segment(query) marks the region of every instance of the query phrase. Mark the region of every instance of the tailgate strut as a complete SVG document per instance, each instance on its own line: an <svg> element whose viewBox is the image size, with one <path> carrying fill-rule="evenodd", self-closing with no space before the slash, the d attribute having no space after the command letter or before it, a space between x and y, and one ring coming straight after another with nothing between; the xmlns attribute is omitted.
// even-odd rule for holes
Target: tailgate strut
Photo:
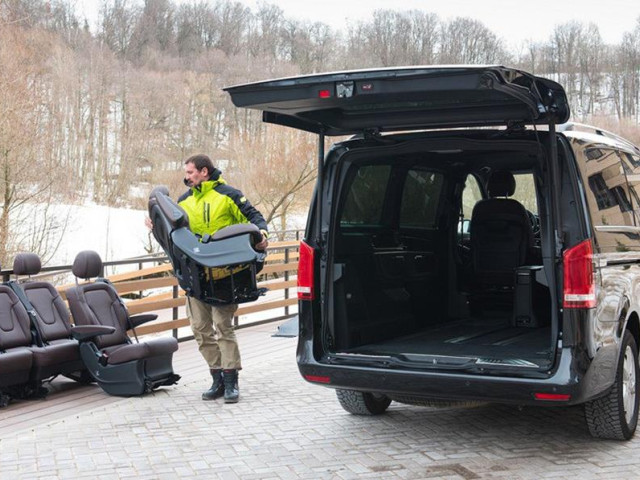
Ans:
<svg viewBox="0 0 640 480"><path fill-rule="evenodd" d="M325 135L323 130L318 135L318 168L316 186L316 243L322 252L324 247L323 243L322 226L322 213L323 177L323 170L325 151Z"/></svg>
<svg viewBox="0 0 640 480"><path fill-rule="evenodd" d="M549 122L550 143L549 147L551 174L553 206L554 241L555 245L555 259L560 261L563 248L564 239L562 233L562 225L561 196L561 178L558 160L558 153L556 131L556 126L553 120Z"/></svg>

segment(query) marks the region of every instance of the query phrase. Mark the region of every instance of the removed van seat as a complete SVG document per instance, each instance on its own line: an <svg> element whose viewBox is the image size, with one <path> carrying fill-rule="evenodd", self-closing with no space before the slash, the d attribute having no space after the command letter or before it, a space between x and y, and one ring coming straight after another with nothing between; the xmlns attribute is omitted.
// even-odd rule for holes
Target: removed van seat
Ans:
<svg viewBox="0 0 640 480"><path fill-rule="evenodd" d="M171 261L174 273L180 285L186 294L209 304L235 304L253 301L265 293L266 289L257 287L256 275L263 267L266 253L254 250L253 245L262 241L262 235L257 226L250 224L238 224L221 229L212 236L206 235L199 237L189 230L188 217L182 208L170 198L167 187L157 187L150 194L148 205L150 218L153 224L153 234Z"/></svg>
<svg viewBox="0 0 640 480"><path fill-rule="evenodd" d="M14 292L7 285L0 285L0 406L5 407L13 397L25 397L24 387L29 383L33 360L33 352L29 347L33 344L29 317L26 310Z"/></svg>
<svg viewBox="0 0 640 480"><path fill-rule="evenodd" d="M102 261L95 251L83 251L76 256L72 268L73 273L76 277L87 280L96 277L96 282L79 284L67 290L66 294L76 326L72 328L72 334L80 343L80 354L89 372L104 391L110 394L125 396L140 395L162 386L176 384L180 377L173 372L172 363L172 355L178 348L177 340L171 337L159 338L133 344L128 336L127 331L149 321L155 320L158 315L146 314L130 317L126 308L113 286L106 279L98 278L102 271Z"/></svg>
<svg viewBox="0 0 640 480"><path fill-rule="evenodd" d="M87 381L86 371L80 357L78 341L72 338L69 311L57 290L48 282L28 280L20 283L10 282L6 283L21 300L30 316L36 345L31 347L33 354L33 367L32 378L38 380L61 374L79 381ZM41 269L41 259L34 253L21 253L16 255L13 265L13 271L16 276L29 276L38 274Z"/></svg>

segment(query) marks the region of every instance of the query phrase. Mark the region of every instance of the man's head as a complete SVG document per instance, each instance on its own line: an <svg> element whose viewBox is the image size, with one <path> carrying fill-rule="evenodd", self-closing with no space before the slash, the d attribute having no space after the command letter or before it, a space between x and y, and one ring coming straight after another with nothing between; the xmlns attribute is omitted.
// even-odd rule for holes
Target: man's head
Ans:
<svg viewBox="0 0 640 480"><path fill-rule="evenodd" d="M209 180L215 169L211 160L209 157L203 154L198 154L190 157L185 160L184 167L185 176L184 181L185 184L190 187L196 187L204 181Z"/></svg>

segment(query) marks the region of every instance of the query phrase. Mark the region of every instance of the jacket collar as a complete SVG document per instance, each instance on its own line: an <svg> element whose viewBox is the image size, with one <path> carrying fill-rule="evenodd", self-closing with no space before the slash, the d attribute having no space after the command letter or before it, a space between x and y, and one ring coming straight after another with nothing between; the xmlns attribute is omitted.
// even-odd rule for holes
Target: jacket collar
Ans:
<svg viewBox="0 0 640 480"><path fill-rule="evenodd" d="M214 189L216 187L221 184L226 184L226 181L221 177L219 177L215 180L210 180L202 182L200 185L191 188L194 195L203 195Z"/></svg>

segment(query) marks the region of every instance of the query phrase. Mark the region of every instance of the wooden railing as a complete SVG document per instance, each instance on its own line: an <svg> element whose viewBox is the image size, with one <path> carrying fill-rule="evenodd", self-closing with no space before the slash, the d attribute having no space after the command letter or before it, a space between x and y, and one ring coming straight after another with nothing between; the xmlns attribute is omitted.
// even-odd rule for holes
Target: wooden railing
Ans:
<svg viewBox="0 0 640 480"><path fill-rule="evenodd" d="M110 268L134 265L135 269L106 276L113 284L118 293L122 296L131 315L152 312L159 315L157 320L136 328L137 335L172 331L174 337L181 339L190 338L190 329L186 336L179 333L179 329L189 326L189 321L182 307L186 305L186 298L175 277L171 274L172 268L166 256L147 256L133 259L109 262L104 263L103 268L106 272ZM258 275L258 287L268 287L268 295L253 302L240 305L234 319L235 327L242 327L284 319L296 314L291 307L297 305L296 280L300 232L296 231L293 235L295 239L270 243L265 266ZM56 284L55 278L69 273L71 265L43 268L37 279L45 279ZM64 299L65 291L74 284L61 281L56 287ZM7 281L14 272L10 270L2 270L3 280Z"/></svg>

